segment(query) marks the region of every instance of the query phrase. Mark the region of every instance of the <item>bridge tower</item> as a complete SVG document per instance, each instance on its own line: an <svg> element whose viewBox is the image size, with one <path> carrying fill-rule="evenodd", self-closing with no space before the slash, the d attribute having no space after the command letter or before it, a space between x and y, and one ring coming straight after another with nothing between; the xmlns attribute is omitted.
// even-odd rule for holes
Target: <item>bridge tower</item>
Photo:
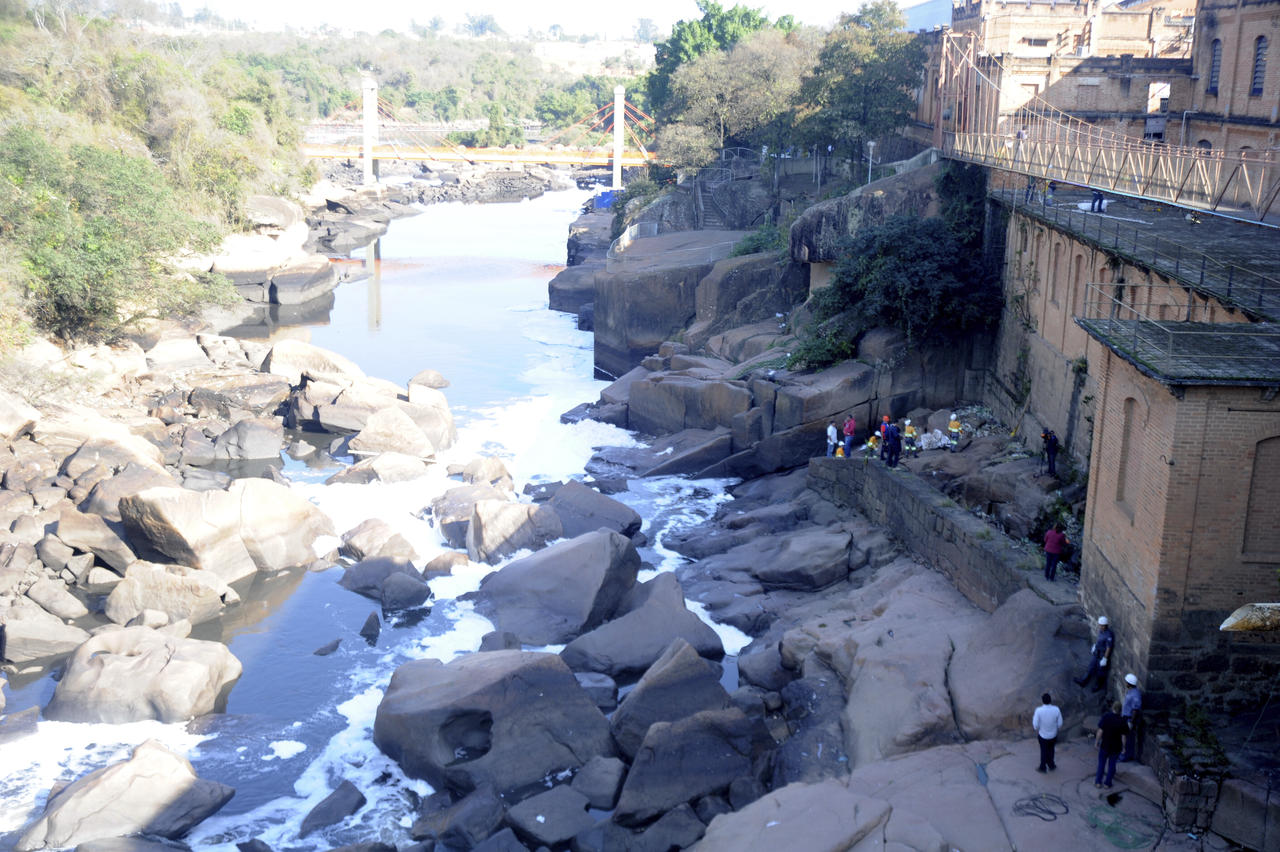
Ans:
<svg viewBox="0 0 1280 852"><path fill-rule="evenodd" d="M377 81L370 72L363 72L362 77L362 105L363 129L362 140L363 184L367 186L376 184L376 174L374 152L378 137Z"/></svg>
<svg viewBox="0 0 1280 852"><path fill-rule="evenodd" d="M614 105L613 136L613 154L612 189L617 190L622 190L623 125L625 119L624 88L621 84L614 87L615 101Z"/></svg>

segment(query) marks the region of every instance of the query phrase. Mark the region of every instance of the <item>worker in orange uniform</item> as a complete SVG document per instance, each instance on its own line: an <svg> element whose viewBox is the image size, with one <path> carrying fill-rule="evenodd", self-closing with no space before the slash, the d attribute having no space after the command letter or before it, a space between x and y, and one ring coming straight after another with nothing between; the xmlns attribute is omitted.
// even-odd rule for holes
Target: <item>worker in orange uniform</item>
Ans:
<svg viewBox="0 0 1280 852"><path fill-rule="evenodd" d="M913 456L918 457L920 452L917 429L912 423L911 419L905 419L904 424L903 436L905 453L909 457Z"/></svg>
<svg viewBox="0 0 1280 852"><path fill-rule="evenodd" d="M950 443L950 452L956 452L962 432L962 427L956 413L951 413L948 425L948 435Z"/></svg>
<svg viewBox="0 0 1280 852"><path fill-rule="evenodd" d="M880 453L882 446L882 442L878 432L871 432L868 437L864 445L863 449L867 460Z"/></svg>

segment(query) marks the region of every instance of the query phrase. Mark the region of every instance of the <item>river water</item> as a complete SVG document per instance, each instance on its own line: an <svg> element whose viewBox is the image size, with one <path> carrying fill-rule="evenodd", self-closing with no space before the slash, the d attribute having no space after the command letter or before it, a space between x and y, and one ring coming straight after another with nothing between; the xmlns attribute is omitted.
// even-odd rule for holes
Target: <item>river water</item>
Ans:
<svg viewBox="0 0 1280 852"><path fill-rule="evenodd" d="M222 623L199 626L194 636L224 640L245 668L223 714L188 724L92 725L41 721L36 734L0 747L0 849L11 848L22 828L40 813L50 787L122 758L145 739L156 738L190 759L199 775L237 788L234 799L185 839L195 849L235 850L235 843L257 837L279 852L324 849L365 840L407 844L415 801L432 791L426 783L407 778L371 744L374 714L393 669L406 661L430 657L446 661L475 650L492 625L456 597L476 588L489 566L475 566L431 582L435 600L429 614L383 622L380 639L372 646L357 634L376 604L336 585L343 571L295 572L260 581ZM433 205L414 217L395 221L378 248L370 276L340 285L328 322L284 331L350 357L368 374L403 384L424 367L440 371L452 384L445 390L458 426L458 442L422 480L391 485L323 485L324 480L349 459L316 466L286 458L285 472L297 489L327 513L340 533L373 516L388 521L416 547L423 563L446 549L436 529L417 516L435 495L456 484L445 475L445 466L484 454L502 457L518 485L579 477L595 446L634 444L634 435L601 423L560 424L559 414L598 395L604 383L592 380L592 335L577 330L572 316L547 310L547 283L563 262L567 229L589 194L568 190L514 205ZM682 559L662 546L662 532L700 522L725 500L726 481L665 478L635 482L618 497L641 513L651 545L640 551L651 567L640 578L676 567ZM298 838L302 818L345 778L369 799L360 811L339 825ZM56 684L49 677L13 691L7 711L46 704ZM714 625L732 656L749 640L735 629ZM338 651L322 657L313 652L337 638Z"/></svg>

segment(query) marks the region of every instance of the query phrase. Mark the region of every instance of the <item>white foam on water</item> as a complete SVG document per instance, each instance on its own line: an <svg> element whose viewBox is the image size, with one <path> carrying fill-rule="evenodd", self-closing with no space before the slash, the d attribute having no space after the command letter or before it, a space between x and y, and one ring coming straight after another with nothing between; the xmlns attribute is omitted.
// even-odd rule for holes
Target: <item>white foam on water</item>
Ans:
<svg viewBox="0 0 1280 852"><path fill-rule="evenodd" d="M306 744L295 740L282 740L269 743L271 753L260 758L265 761L269 761L277 759L288 759L304 752L307 748Z"/></svg>
<svg viewBox="0 0 1280 852"><path fill-rule="evenodd" d="M187 732L183 724L166 724L154 721L119 724L40 721L35 734L0 745L0 765L3 769L3 786L0 790L0 834L19 830L42 813L49 789L57 782L75 780L93 770L128 759L136 746L150 739L157 740L176 753L186 755L206 737Z"/></svg>

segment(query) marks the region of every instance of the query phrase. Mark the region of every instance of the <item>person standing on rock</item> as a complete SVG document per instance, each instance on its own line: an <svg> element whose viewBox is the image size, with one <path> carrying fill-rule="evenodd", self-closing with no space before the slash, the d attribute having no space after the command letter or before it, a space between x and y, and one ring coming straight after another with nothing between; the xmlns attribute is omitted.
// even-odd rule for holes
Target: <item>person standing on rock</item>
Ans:
<svg viewBox="0 0 1280 852"><path fill-rule="evenodd" d="M1034 711L1032 724L1037 736L1040 754L1040 761L1036 771L1043 773L1057 769L1054 754L1057 735L1064 724L1060 709L1052 703L1052 696L1047 692L1042 695L1042 704Z"/></svg>
<svg viewBox="0 0 1280 852"><path fill-rule="evenodd" d="M1142 695L1138 685L1138 680L1135 674L1127 673L1124 679L1127 687L1123 700L1121 711L1121 715L1127 725L1128 731L1125 738L1123 754L1120 758L1120 762L1128 762L1138 759L1138 727L1141 722Z"/></svg>
<svg viewBox="0 0 1280 852"><path fill-rule="evenodd" d="M1092 691L1099 692L1104 688L1107 679L1109 658L1114 645L1114 635L1109 626L1109 619L1105 615L1098 618L1099 634L1091 649L1091 663L1084 677L1073 681L1078 685L1085 686L1096 676L1096 683Z"/></svg>
<svg viewBox="0 0 1280 852"><path fill-rule="evenodd" d="M835 454L835 448L838 441L838 432L836 423L833 421L827 426L827 449L826 453L827 457L833 457Z"/></svg>
<svg viewBox="0 0 1280 852"><path fill-rule="evenodd" d="M887 465L892 468L897 466L902 452L902 441L901 432L896 423L890 423L886 431L885 443L887 448L886 453Z"/></svg>
<svg viewBox="0 0 1280 852"><path fill-rule="evenodd" d="M1049 429L1044 432L1041 437L1042 437L1047 464L1047 473L1051 476L1057 476L1056 469L1056 458L1059 448L1060 442L1053 430Z"/></svg>
<svg viewBox="0 0 1280 852"><path fill-rule="evenodd" d="M1095 780L1095 788L1111 788L1116 768L1116 763L1122 752L1124 739L1129 728L1120 714L1121 708L1120 702L1114 702L1111 709L1100 717L1095 737L1095 742L1098 748L1098 759Z"/></svg>
<svg viewBox="0 0 1280 852"><path fill-rule="evenodd" d="M906 419L904 422L903 437L905 451L908 457L918 457L920 453L918 441L918 431L916 427L912 425L912 419Z"/></svg>
<svg viewBox="0 0 1280 852"><path fill-rule="evenodd" d="M1055 523L1053 527L1044 534L1044 551L1045 559L1044 576L1049 582L1054 582L1056 575L1056 569L1068 540L1062 528L1062 523Z"/></svg>
<svg viewBox="0 0 1280 852"><path fill-rule="evenodd" d="M843 423L844 448L846 458L851 457L856 429L856 420L851 412Z"/></svg>
<svg viewBox="0 0 1280 852"><path fill-rule="evenodd" d="M962 432L962 425L958 419L957 414L953 412L950 416L948 427L949 451L953 453L957 451L958 445Z"/></svg>
<svg viewBox="0 0 1280 852"><path fill-rule="evenodd" d="M888 432L890 425L890 419L888 415L883 415L878 431L880 438L880 457L882 461L887 461L888 457Z"/></svg>

